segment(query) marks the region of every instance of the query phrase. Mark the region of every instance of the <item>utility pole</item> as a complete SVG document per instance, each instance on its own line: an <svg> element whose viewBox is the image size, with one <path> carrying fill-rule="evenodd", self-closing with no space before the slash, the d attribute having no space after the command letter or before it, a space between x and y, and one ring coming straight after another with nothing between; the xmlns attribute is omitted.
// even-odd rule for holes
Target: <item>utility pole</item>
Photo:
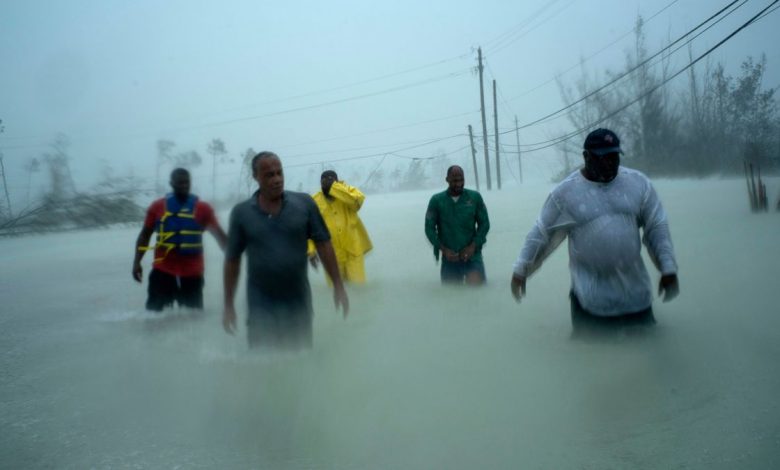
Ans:
<svg viewBox="0 0 780 470"><path fill-rule="evenodd" d="M5 194L7 211L8 212L7 217L10 219L12 216L12 211L10 199L8 189L6 175L3 162L3 155L0 151L0 176L2 176L2 181ZM0 211L0 216L2 216L2 211Z"/></svg>
<svg viewBox="0 0 780 470"><path fill-rule="evenodd" d="M478 174L478 167L476 157L476 149L474 145L472 126L468 124L468 127L470 142L474 172L474 176L476 184L477 191L480 191L480 186Z"/></svg>
<svg viewBox="0 0 780 470"><path fill-rule="evenodd" d="M480 86L480 93L481 113L483 133L483 139L485 158L487 189L491 191L491 177L489 161L488 140L485 112L483 77L483 70L481 46L478 50L478 67Z"/></svg>
<svg viewBox="0 0 780 470"><path fill-rule="evenodd" d="M517 117L515 114L516 139L517 147L517 151L519 170L519 183L523 183L522 163L521 158L521 154L519 136L519 129Z"/></svg>
<svg viewBox="0 0 780 470"><path fill-rule="evenodd" d="M494 117L495 146L497 188L499 191L501 188L501 174L500 163L499 140L498 124L497 111L497 105L496 92L497 88L496 81L494 78L493 83L493 95Z"/></svg>
<svg viewBox="0 0 780 470"><path fill-rule="evenodd" d="M2 177L2 181L6 199L8 215L9 220L12 216L12 211L10 199L8 189L6 175L3 162L3 155L0 151L0 174ZM2 119L0 119L0 133L4 133L4 127L2 124ZM0 209L0 216L2 216L2 212Z"/></svg>

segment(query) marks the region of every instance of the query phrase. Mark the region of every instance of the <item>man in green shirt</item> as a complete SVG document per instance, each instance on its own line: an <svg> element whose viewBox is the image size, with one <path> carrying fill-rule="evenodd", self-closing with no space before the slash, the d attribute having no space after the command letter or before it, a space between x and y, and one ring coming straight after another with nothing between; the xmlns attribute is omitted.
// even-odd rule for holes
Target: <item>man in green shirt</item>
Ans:
<svg viewBox="0 0 780 470"><path fill-rule="evenodd" d="M486 207L479 192L464 188L464 172L460 166L455 165L448 168L446 178L448 189L431 197L425 217L425 232L434 249L434 256L439 260L439 250L442 254L441 267L441 279L443 283L478 285L483 284L486 278L481 253L482 247L485 243L490 224Z"/></svg>

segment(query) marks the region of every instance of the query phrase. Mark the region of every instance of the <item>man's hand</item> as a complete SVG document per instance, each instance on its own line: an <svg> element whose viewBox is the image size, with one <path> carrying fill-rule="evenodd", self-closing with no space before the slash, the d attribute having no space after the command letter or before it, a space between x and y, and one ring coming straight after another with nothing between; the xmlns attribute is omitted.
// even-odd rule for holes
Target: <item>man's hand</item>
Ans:
<svg viewBox="0 0 780 470"><path fill-rule="evenodd" d="M318 270L319 263L319 259L317 255L316 254L309 257L309 263L313 269Z"/></svg>
<svg viewBox="0 0 780 470"><path fill-rule="evenodd" d="M134 280L140 283L142 283L143 270L141 265L140 262L135 262L133 263L132 272L132 276Z"/></svg>
<svg viewBox="0 0 780 470"><path fill-rule="evenodd" d="M659 282L659 287L658 294L660 297L663 293L663 302L667 302L675 298L679 293L679 284L678 279L676 274L667 274L662 276Z"/></svg>
<svg viewBox="0 0 780 470"><path fill-rule="evenodd" d="M526 288L526 277L520 276L516 274L513 274L510 286L511 292L516 301L519 303L521 299L525 294Z"/></svg>
<svg viewBox="0 0 780 470"><path fill-rule="evenodd" d="M226 306L224 309L222 322L224 330L229 334L233 335L236 331L236 315L235 311L234 306Z"/></svg>
<svg viewBox="0 0 780 470"><path fill-rule="evenodd" d="M474 242L472 242L460 251L459 255L459 259L464 262L472 259L476 250L476 246Z"/></svg>
<svg viewBox="0 0 780 470"><path fill-rule="evenodd" d="M342 283L338 285L334 285L334 304L337 310L341 308L343 312L343 317L346 318L349 312L349 300L346 292Z"/></svg>
<svg viewBox="0 0 780 470"><path fill-rule="evenodd" d="M460 261L460 257L459 253L452 250L446 247L442 246L441 245L440 249L444 258L445 259L449 262L456 262Z"/></svg>

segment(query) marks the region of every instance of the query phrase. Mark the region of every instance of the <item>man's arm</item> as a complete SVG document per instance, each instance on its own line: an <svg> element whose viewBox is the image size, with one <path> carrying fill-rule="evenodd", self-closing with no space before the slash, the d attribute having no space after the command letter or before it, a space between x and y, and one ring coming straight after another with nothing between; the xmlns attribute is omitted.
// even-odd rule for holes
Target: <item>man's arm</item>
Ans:
<svg viewBox="0 0 780 470"><path fill-rule="evenodd" d="M357 212L362 206L366 196L357 188L349 185L342 181L335 181L332 185L329 192L330 196L345 203L351 209Z"/></svg>
<svg viewBox="0 0 780 470"><path fill-rule="evenodd" d="M511 281L511 293L519 301L521 297L525 295L527 279L560 244L566 238L567 232L565 225L561 224L561 216L562 212L551 194L544 203L541 213L534 226L527 236L523 247L513 267L513 273Z"/></svg>
<svg viewBox="0 0 780 470"><path fill-rule="evenodd" d="M224 252L227 244L227 236L219 223L213 208L208 204L204 202L199 202L198 204L196 217L202 217L201 221L199 221L206 229L210 233L214 236L218 244Z"/></svg>
<svg viewBox="0 0 780 470"><path fill-rule="evenodd" d="M149 244L150 238L154 231L155 230L151 227L144 226L141 230L136 241L134 258L132 270L132 276L138 283L142 282L143 270L142 271L141 261Z"/></svg>
<svg viewBox="0 0 780 470"><path fill-rule="evenodd" d="M223 251L226 249L227 243L227 235L218 223L216 223L207 227L207 229L215 238L220 247Z"/></svg>
<svg viewBox="0 0 780 470"><path fill-rule="evenodd" d="M518 303L521 299L525 294L526 284L526 277L518 275L513 273L513 275L510 284L510 289L513 296Z"/></svg>
<svg viewBox="0 0 780 470"><path fill-rule="evenodd" d="M439 237L438 232L440 225L439 220L440 214L437 202L435 196L430 199L428 207L426 211L425 220L425 232L426 236L434 248L434 255L438 261L439 250L443 253L444 257L449 261L457 261L459 257L458 253L443 245Z"/></svg>
<svg viewBox="0 0 780 470"><path fill-rule="evenodd" d="M663 296L663 302L670 301L679 294L679 282L677 276L677 266L667 219L665 211L651 183L648 180L648 186L643 197L640 212L640 224L643 228L643 240L652 261L662 275L659 284L658 294Z"/></svg>
<svg viewBox="0 0 780 470"><path fill-rule="evenodd" d="M225 250L225 258L223 270L224 307L223 312L223 326L226 332L233 334L236 329L236 316L234 304L235 293L240 274L241 261L241 257L247 243L243 229L240 223L237 208L234 208L230 216L228 233Z"/></svg>
<svg viewBox="0 0 780 470"><path fill-rule="evenodd" d="M472 258L475 252L481 249L481 248L486 242L486 237L490 227L490 224L487 210L483 200L480 195L477 203L477 207L475 217L475 223L477 227L474 238L471 243L464 248L460 253L460 257L463 261L467 261Z"/></svg>
<svg viewBox="0 0 780 470"><path fill-rule="evenodd" d="M310 265L316 270L318 269L319 258L317 257L317 253L315 245L313 241L310 238L307 242L307 256L309 260Z"/></svg>
<svg viewBox="0 0 780 470"><path fill-rule="evenodd" d="M223 273L224 299L223 322L223 327L227 333L232 334L236 331L236 315L234 305L234 301L235 293L240 274L241 259L240 256L237 258L225 258Z"/></svg>
<svg viewBox="0 0 780 470"><path fill-rule="evenodd" d="M487 208L481 196L480 197L476 213L476 219L477 229L474 242L477 248L481 248L486 242L486 237L490 229L490 225Z"/></svg>
<svg viewBox="0 0 780 470"><path fill-rule="evenodd" d="M425 224L424 226L426 237L434 247L439 247L440 243L437 230L439 215L437 206L433 197L432 197L428 205L425 216Z"/></svg>
<svg viewBox="0 0 780 470"><path fill-rule="evenodd" d="M334 289L334 303L337 309L341 307L343 312L343 316L346 317L349 311L349 301L341 278L336 259L335 253L329 239L324 241L314 242L320 259L328 275L333 283Z"/></svg>

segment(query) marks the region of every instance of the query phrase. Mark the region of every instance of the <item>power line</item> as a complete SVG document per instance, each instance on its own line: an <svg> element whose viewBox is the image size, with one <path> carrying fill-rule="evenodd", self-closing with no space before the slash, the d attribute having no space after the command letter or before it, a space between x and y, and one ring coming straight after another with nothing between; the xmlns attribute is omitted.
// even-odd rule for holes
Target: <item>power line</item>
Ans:
<svg viewBox="0 0 780 470"><path fill-rule="evenodd" d="M608 119L623 111L632 105L638 102L645 97L656 91L706 57L747 27L759 20L765 17L768 11L773 5L777 4L780 0L775 0L766 7L723 39L685 66L676 72L623 106L587 125L570 133L553 140L544 142L536 143L539 144L552 143L524 151L524 153L532 152L544 149L561 143L581 134L599 123ZM770 13L776 10L780 6L768 12Z"/></svg>
<svg viewBox="0 0 780 470"><path fill-rule="evenodd" d="M346 84L330 88L269 100L262 102L225 109L212 114L233 111L271 104L294 100L306 97L318 95L346 89L365 84L383 80L389 78L410 73L440 65L457 60L468 58L471 55L467 53L412 68L372 78Z"/></svg>
<svg viewBox="0 0 780 470"><path fill-rule="evenodd" d="M176 132L184 130L190 130L214 127L241 122L245 122L262 118L275 116L324 107L367 98L402 90L417 86L423 85L438 81L463 75L470 72L470 67L466 69L411 83L374 92L349 97L311 105L299 107L268 113L214 122L202 125L184 127L173 130L170 132Z"/></svg>
<svg viewBox="0 0 780 470"><path fill-rule="evenodd" d="M438 122L474 114L479 113L479 109L442 117L392 127L367 131L360 133L324 139L287 145L287 146L276 147L280 149L323 143L368 135L372 134L418 126L435 122Z"/></svg>
<svg viewBox="0 0 780 470"><path fill-rule="evenodd" d="M576 0L571 0L571 1L540 22L525 31L520 29L509 35L501 44L497 44L494 49L487 50L489 54L495 54L508 47L515 42L546 23L570 7ZM543 8L536 17L540 16L547 7L543 7ZM546 6L553 6L558 1L554 1ZM513 34L515 37L510 39ZM529 23L535 19L534 17Z"/></svg>
<svg viewBox="0 0 780 470"><path fill-rule="evenodd" d="M415 160L432 160L437 158L446 157L471 147L469 144L448 152L444 152L443 154L430 157L423 157L413 156L401 155L396 152L392 152L387 154L401 158Z"/></svg>
<svg viewBox="0 0 780 470"><path fill-rule="evenodd" d="M287 168L307 166L315 164L320 164L345 161L357 160L381 156L387 154L392 154L422 147L450 139L464 137L463 133L435 139L427 141L427 142L390 151L370 154L356 156L339 159L289 165L284 165Z"/></svg>
<svg viewBox="0 0 780 470"><path fill-rule="evenodd" d="M487 67L488 71L495 81L496 79L496 85L498 92L499 96L501 97L502 103L507 110L508 110L510 115L516 114L509 104L504 96L495 74L492 70L489 62L483 57L483 60Z"/></svg>
<svg viewBox="0 0 780 470"><path fill-rule="evenodd" d="M484 48L489 48L493 47L493 44L497 44L502 42L510 36L523 28L528 24L537 18L556 3L557 3L561 0L552 0L534 12L530 16L508 30L502 33L498 36L484 43Z"/></svg>
<svg viewBox="0 0 780 470"><path fill-rule="evenodd" d="M113 137L135 137L143 135L156 134L167 134L191 130L204 129L275 116L324 107L363 99L381 95L452 78L464 75L471 72L471 67L442 75L377 91L316 104L287 109L274 112L219 121L209 123L200 125L186 126L161 131L147 132L138 132ZM15 149L36 148L48 146L48 142L35 144L1 147L0 149Z"/></svg>
<svg viewBox="0 0 780 470"><path fill-rule="evenodd" d="M748 0L737 0L742 2L732 10L674 49L668 53L667 57L672 55L715 26L746 4ZM560 111L571 108L590 97L602 91L607 87L611 85L640 68L643 64L639 64L596 90L559 110ZM569 117L575 110L571 109L564 115L560 114L550 117L550 114L546 117L529 124L519 127L519 129L533 125L545 123L565 117ZM675 43L672 43L660 51L647 59L644 63L648 63L658 56L662 52ZM649 67L655 66L658 62L653 63L650 63ZM503 132L504 133L513 132L514 129ZM659 60L659 62L664 61L663 55Z"/></svg>
<svg viewBox="0 0 780 470"><path fill-rule="evenodd" d="M529 94L537 90L558 79L564 75L585 63L601 53L615 45L627 36L635 32L637 28L633 28L626 32L613 41L592 54L576 63L565 70L544 82L529 89L514 97L509 99L508 101L513 101ZM679 1L680 0L673 0L661 9L646 19L645 24L651 21L666 10Z"/></svg>
<svg viewBox="0 0 780 470"><path fill-rule="evenodd" d="M605 84L586 94L577 100L555 111L535 120L520 126L519 129L527 128L545 121L568 109L573 107L607 88L642 67L679 42L721 14L732 6L741 0L733 0L732 2L704 21L649 57L616 77ZM734 9L725 16L727 16L733 13L737 9ZM736 8L740 7L748 0L742 0L743 4Z"/></svg>
<svg viewBox="0 0 780 470"><path fill-rule="evenodd" d="M300 154L286 155L285 158L297 158L309 156L338 153L342 153L365 150L389 147L412 144L425 143L431 142L431 139L424 139L420 140L403 142L398 142L390 144L385 144L361 147L345 149L323 151ZM452 137L447 137L442 139L434 139L437 141L448 139ZM453 137L466 135L461 133L454 136Z"/></svg>

